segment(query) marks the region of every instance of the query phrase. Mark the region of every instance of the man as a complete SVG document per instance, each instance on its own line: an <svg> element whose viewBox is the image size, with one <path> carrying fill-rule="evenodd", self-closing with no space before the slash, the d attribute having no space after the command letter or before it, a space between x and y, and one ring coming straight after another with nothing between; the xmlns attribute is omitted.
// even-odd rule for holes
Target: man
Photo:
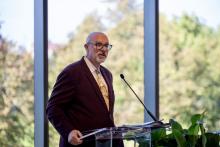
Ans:
<svg viewBox="0 0 220 147"><path fill-rule="evenodd" d="M113 47L109 43L108 37L104 33L100 32L92 32L87 38L86 43L84 46L86 50L86 55L80 60L67 66L59 75L55 84L50 98L47 105L46 112L49 120L60 134L60 147L69 147L75 145L81 147L95 147L95 143L94 138L87 139L90 141L83 140L79 138L84 134L81 133L91 130L108 127L114 127L113 111L114 103L114 93L112 83L112 75L109 70L99 64L104 62L108 55L108 51ZM123 146L122 141L114 141L113 146Z"/></svg>

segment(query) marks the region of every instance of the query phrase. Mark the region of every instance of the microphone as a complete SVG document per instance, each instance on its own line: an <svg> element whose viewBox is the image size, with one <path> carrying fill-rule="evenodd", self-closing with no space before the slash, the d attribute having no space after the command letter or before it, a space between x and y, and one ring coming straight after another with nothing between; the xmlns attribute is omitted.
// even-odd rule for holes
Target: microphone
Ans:
<svg viewBox="0 0 220 147"><path fill-rule="evenodd" d="M132 91L140 102L144 107L144 108L146 111L155 122L160 122L147 108L144 103L143 103L135 92L128 83L125 79L123 74L120 74L121 79L123 80Z"/></svg>

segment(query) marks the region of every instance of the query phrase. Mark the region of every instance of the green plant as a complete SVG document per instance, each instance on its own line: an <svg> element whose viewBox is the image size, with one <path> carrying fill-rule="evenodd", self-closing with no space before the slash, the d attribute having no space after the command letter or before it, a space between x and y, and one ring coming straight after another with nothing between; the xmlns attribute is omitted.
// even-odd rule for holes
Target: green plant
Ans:
<svg viewBox="0 0 220 147"><path fill-rule="evenodd" d="M153 147L219 147L220 138L218 134L210 133L205 132L205 127L204 129L203 122L204 116L204 112L201 114L196 114L191 117L191 124L189 128L187 129L183 129L180 123L172 119L170 121L170 129L162 128L156 129L152 131L151 136L151 143ZM144 146L144 145L143 141L139 141L139 146Z"/></svg>

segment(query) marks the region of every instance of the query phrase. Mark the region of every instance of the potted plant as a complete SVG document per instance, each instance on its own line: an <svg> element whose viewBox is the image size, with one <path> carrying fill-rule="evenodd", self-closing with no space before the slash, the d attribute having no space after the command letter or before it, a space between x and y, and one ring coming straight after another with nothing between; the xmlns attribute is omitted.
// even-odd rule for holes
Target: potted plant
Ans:
<svg viewBox="0 0 220 147"><path fill-rule="evenodd" d="M206 132L203 123L204 116L205 112L201 113L203 114L196 114L191 117L191 124L189 128L184 130L180 123L172 119L169 122L171 127L167 130L166 128L159 128L152 131L151 136L151 146L156 147L219 147L219 143L220 139L219 134L211 133ZM139 144L139 147L145 147L150 146L147 143L142 140L138 140Z"/></svg>

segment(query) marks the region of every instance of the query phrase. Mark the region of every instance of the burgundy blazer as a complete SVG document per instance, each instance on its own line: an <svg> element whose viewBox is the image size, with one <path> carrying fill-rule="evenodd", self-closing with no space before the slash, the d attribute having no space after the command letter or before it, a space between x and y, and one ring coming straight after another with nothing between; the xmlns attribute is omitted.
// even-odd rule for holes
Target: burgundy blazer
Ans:
<svg viewBox="0 0 220 147"><path fill-rule="evenodd" d="M59 75L54 86L49 100L46 109L46 113L49 120L59 133L61 137L60 140L60 147L66 147L71 146L68 142L68 134L74 129L80 130L81 132L94 129L107 127L111 127L115 126L113 117L114 93L112 83L112 75L105 67L101 66L100 70L106 82L108 87L109 97L109 112L108 110L101 92L97 83L85 62L83 58L82 59L65 67L63 71ZM84 147L86 143L84 140L84 145L80 145ZM93 146L91 144L86 146Z"/></svg>

